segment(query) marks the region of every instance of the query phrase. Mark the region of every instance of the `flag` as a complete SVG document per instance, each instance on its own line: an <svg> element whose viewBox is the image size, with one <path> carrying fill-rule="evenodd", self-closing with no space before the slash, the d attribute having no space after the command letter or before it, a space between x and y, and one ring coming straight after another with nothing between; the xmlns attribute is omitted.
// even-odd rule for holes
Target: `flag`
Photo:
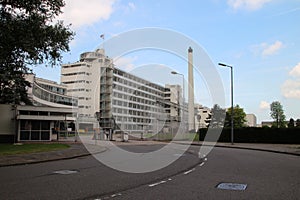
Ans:
<svg viewBox="0 0 300 200"><path fill-rule="evenodd" d="M100 37L101 38L104 40L104 34L101 34Z"/></svg>

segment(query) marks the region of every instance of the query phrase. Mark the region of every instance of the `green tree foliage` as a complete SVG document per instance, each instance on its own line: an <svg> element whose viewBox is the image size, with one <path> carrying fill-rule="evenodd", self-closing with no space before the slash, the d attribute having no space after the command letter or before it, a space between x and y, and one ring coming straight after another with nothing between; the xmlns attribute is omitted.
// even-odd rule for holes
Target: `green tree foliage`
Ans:
<svg viewBox="0 0 300 200"><path fill-rule="evenodd" d="M289 121L288 126L288 128L294 128L295 126L295 122L293 118L292 117Z"/></svg>
<svg viewBox="0 0 300 200"><path fill-rule="evenodd" d="M211 119L209 127L210 126L212 128L223 128L224 124L225 116L225 109L222 109L219 105L215 104L211 111L211 117L210 115Z"/></svg>
<svg viewBox="0 0 300 200"><path fill-rule="evenodd" d="M233 122L234 128L240 128L245 127L246 117L246 113L245 113L243 108L242 108L238 105L237 105L233 107ZM231 127L231 108L229 108L226 113L225 123L225 127Z"/></svg>
<svg viewBox="0 0 300 200"><path fill-rule="evenodd" d="M25 80L24 75L31 72L29 66L44 63L53 66L59 64L61 61L61 53L64 51L69 51L69 43L74 34L71 30L60 21L54 23L54 18L61 13L61 8L65 5L63 0L0 0L0 75L0 103L14 103L18 104L23 103L30 103L27 96L26 87L30 87L30 84Z"/></svg>
<svg viewBox="0 0 300 200"><path fill-rule="evenodd" d="M296 127L299 128L300 128L300 119L297 119L296 122Z"/></svg>
<svg viewBox="0 0 300 200"><path fill-rule="evenodd" d="M282 128L286 127L286 121L285 123L286 118L284 114L284 111L282 106L279 101L275 101L271 103L270 108L271 112L270 113L271 116L274 120L274 124L276 128Z"/></svg>

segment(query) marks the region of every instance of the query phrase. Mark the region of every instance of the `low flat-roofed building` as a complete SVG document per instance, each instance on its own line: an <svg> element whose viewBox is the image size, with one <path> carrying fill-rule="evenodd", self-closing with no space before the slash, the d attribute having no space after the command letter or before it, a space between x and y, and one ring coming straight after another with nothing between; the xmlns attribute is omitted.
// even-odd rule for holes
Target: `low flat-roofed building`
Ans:
<svg viewBox="0 0 300 200"><path fill-rule="evenodd" d="M76 109L72 108L63 108L32 106L20 106L20 105L16 107L17 111L16 115L18 129L17 138L18 141L44 141L59 140L60 135L64 134L68 134L70 133L75 134Z"/></svg>
<svg viewBox="0 0 300 200"><path fill-rule="evenodd" d="M41 106L11 105L5 104L7 105L1 104L0 107L0 112L5 114L0 116L1 125L0 126L0 142L13 142L36 141L46 141L59 140L60 135L65 135L70 133L75 134L76 112L77 110L73 108L61 108Z"/></svg>
<svg viewBox="0 0 300 200"><path fill-rule="evenodd" d="M30 82L31 86L27 90L28 96L34 106L22 105L16 105L10 104L4 105L0 105L0 112L4 114L0 118L0 142L46 141L58 140L60 136L66 136L73 131L73 136L75 133L75 124L77 112L78 99L74 97L66 95L66 86L62 85L50 80L38 78L33 74L26 74L26 80Z"/></svg>

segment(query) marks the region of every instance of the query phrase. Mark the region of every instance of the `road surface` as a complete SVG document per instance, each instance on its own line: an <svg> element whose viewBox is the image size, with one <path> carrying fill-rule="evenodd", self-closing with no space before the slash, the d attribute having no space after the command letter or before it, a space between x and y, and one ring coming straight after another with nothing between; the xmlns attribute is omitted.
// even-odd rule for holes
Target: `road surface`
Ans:
<svg viewBox="0 0 300 200"><path fill-rule="evenodd" d="M0 189L1 199L299 199L300 193L300 157L288 155L257 151L223 148L215 148L205 159L199 159L197 154L199 147L193 146L178 160L171 165L163 169L150 173L136 174L120 172L109 168L90 156L74 159L19 166L5 167L0 167L0 178L1 176ZM159 145L147 145L125 146L122 148L135 152L148 152L161 148L163 144ZM218 189L217 185L221 183L237 183L247 185L246 189L242 191ZM171 156L178 156L177 153Z"/></svg>

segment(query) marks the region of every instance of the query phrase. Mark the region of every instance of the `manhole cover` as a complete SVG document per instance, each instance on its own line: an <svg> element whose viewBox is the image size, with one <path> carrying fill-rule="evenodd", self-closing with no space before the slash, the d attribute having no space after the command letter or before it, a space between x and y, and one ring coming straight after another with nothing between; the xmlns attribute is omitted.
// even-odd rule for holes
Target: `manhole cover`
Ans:
<svg viewBox="0 0 300 200"><path fill-rule="evenodd" d="M247 184L230 183L220 183L217 187L218 189L229 190L245 190L247 188Z"/></svg>
<svg viewBox="0 0 300 200"><path fill-rule="evenodd" d="M58 170L60 171L55 171L52 173L56 174L67 175L72 174L80 172L76 170Z"/></svg>

